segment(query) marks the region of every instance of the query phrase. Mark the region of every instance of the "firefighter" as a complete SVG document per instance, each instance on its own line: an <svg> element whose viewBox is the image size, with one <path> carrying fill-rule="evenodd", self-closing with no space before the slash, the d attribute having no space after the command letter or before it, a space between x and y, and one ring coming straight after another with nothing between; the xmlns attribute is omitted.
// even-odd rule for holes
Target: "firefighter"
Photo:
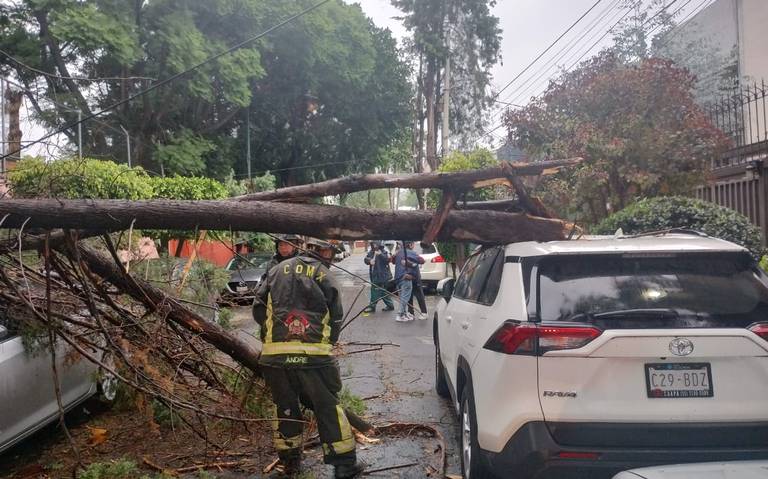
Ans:
<svg viewBox="0 0 768 479"><path fill-rule="evenodd" d="M267 273L274 266L283 261L299 254L299 249L303 247L304 242L302 237L294 234L284 234L276 236L275 243L275 253L272 259L268 264L267 269Z"/></svg>
<svg viewBox="0 0 768 479"><path fill-rule="evenodd" d="M339 370L332 349L339 336L343 314L340 292L329 271L329 265L335 253L334 247L328 243L313 240L307 245L312 251L286 259L271 269L257 291L257 302L260 306L254 308L254 316L264 332L260 363L265 381L269 385L277 411L277 428L274 433L274 441L279 458L274 477L289 478L300 474L303 439L303 419L300 406L303 402L312 409L316 418L326 464L335 466L335 478L354 478L364 469L364 465L356 460L355 441L348 419L339 402L338 395L342 387Z"/></svg>

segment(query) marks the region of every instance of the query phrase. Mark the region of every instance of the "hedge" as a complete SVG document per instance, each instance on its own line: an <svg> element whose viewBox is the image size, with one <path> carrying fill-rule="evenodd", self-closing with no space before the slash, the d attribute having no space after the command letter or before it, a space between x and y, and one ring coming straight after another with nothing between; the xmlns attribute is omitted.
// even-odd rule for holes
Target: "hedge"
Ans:
<svg viewBox="0 0 768 479"><path fill-rule="evenodd" d="M757 257L763 254L760 231L756 226L752 225L746 217L733 210L712 203L685 197L671 196L644 199L635 203L603 220L593 231L597 234L612 234L620 228L627 234L632 234L676 228L683 228L699 231L711 236L732 242L747 248Z"/></svg>

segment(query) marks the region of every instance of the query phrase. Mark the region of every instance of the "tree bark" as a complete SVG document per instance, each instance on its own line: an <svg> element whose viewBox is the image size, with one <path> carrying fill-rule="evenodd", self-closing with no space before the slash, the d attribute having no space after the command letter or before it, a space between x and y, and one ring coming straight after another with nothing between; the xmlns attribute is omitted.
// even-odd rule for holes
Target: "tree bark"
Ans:
<svg viewBox="0 0 768 479"><path fill-rule="evenodd" d="M443 226L451 210L456 203L457 193L452 190L445 190L442 195L438 207L430 221L422 238L422 243L429 244L433 243Z"/></svg>
<svg viewBox="0 0 768 479"><path fill-rule="evenodd" d="M111 230L126 230L132 225L138 229L195 229L247 231L300 234L323 238L348 240L394 238L417 240L422 237L433 214L427 211L392 211L350 208L322 205L266 202L196 201L153 200L149 201L105 200L17 200L9 199L0 201L0 217L9 215L2 224L2 228L19 228L29 217L28 227ZM436 239L495 244L523 241L546 241L566 238L570 225L560 220L537 218L522 214L487 211L452 211L447 217Z"/></svg>
<svg viewBox="0 0 768 479"><path fill-rule="evenodd" d="M516 163L492 168L446 173L437 172L394 175L384 174L355 175L321 182L244 195L232 199L238 201L254 201L293 200L299 198L319 197L375 189L402 188L432 188L465 190L475 187L489 186L488 181L500 179L505 183L507 175L532 176L551 173L565 167L572 167L582 162L581 158L564 159L532 163Z"/></svg>

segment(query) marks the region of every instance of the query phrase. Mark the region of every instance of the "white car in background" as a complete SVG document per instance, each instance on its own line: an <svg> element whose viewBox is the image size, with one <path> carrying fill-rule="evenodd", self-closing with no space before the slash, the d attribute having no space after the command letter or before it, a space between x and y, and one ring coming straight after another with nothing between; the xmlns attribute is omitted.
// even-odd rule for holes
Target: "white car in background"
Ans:
<svg viewBox="0 0 768 479"><path fill-rule="evenodd" d="M768 459L768 279L748 251L734 244L697 234L670 233L629 237L609 237L551 242L526 242L482 249L470 257L456 281L447 278L439 286L442 298L434 315L436 387L439 394L452 399L461 423L461 461L464 478L609 478L620 471L661 464Z"/></svg>
<svg viewBox="0 0 768 479"><path fill-rule="evenodd" d="M424 288L430 290L435 291L439 282L447 278L452 277L450 265L439 252L436 244L425 244L415 241L413 250L425 260L424 264L420 265L421 281Z"/></svg>
<svg viewBox="0 0 768 479"><path fill-rule="evenodd" d="M682 464L678 465L669 465L636 469L619 473L612 479L763 479L768 478L768 461L735 461L731 462Z"/></svg>

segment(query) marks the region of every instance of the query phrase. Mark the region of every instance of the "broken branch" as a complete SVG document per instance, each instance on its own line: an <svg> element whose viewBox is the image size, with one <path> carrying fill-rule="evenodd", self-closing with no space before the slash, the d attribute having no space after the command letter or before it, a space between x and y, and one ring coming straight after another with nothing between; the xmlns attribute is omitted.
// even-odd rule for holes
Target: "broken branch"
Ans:
<svg viewBox="0 0 768 479"><path fill-rule="evenodd" d="M455 188L464 189L486 186L488 180L506 179L506 171L511 171L520 176L533 176L552 173L562 168L574 166L582 162L582 158L570 158L572 159L555 160L532 163L516 163L490 168L447 173L443 172L405 174L398 175L380 174L356 175L310 184L278 189L273 191L254 193L233 198L237 201L281 201L335 195L375 189L402 188L418 189L425 188L451 189Z"/></svg>

